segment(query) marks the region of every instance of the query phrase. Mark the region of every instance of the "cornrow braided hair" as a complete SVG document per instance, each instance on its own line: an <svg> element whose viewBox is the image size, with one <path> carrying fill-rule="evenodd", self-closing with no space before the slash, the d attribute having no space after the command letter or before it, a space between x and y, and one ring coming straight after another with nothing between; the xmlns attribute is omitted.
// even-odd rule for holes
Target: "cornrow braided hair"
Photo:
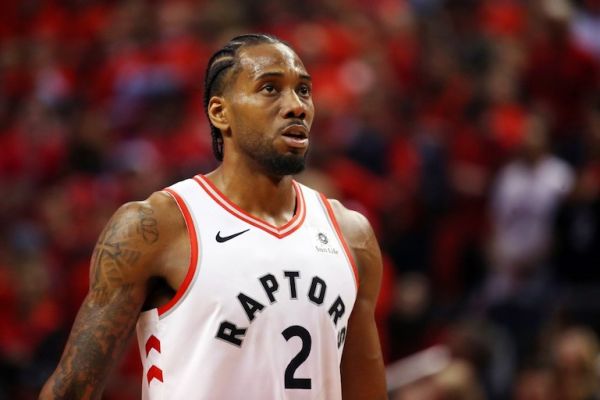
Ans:
<svg viewBox="0 0 600 400"><path fill-rule="evenodd" d="M214 53L209 60L204 82L204 92L203 99L205 111L208 117L208 106L210 99L214 96L218 96L222 95L225 87L227 72L230 69L235 71L238 61L238 52L243 46L260 44L265 43L282 43L289 46L288 44L272 35L264 34L245 34L233 38L222 48ZM218 161L223 161L223 139L221 131L211 123L209 118L212 140L213 152Z"/></svg>

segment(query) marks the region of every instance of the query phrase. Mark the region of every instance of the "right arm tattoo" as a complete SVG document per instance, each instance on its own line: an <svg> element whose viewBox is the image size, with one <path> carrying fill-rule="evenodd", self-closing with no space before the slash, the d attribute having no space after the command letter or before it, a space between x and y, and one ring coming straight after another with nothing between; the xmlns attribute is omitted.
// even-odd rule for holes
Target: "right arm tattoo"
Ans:
<svg viewBox="0 0 600 400"><path fill-rule="evenodd" d="M110 221L99 238L92 257L90 277L90 289L79 311L59 365L40 395L40 399L100 399L110 369L116 362L124 350L132 334L146 294L147 264L151 260L155 245L159 239L158 223L152 208L142 203L124 205Z"/></svg>

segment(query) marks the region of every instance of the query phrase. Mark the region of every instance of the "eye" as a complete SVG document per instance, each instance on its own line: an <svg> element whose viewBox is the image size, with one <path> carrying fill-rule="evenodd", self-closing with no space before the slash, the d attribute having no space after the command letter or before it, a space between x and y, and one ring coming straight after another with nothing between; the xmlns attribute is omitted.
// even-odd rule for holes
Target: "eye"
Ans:
<svg viewBox="0 0 600 400"><path fill-rule="evenodd" d="M299 87L298 91L300 95L305 96L310 96L311 92L311 88L309 85L303 84Z"/></svg>
<svg viewBox="0 0 600 400"><path fill-rule="evenodd" d="M262 92L264 92L270 94L274 93L276 90L275 86L272 84L266 84L262 86L261 91Z"/></svg>

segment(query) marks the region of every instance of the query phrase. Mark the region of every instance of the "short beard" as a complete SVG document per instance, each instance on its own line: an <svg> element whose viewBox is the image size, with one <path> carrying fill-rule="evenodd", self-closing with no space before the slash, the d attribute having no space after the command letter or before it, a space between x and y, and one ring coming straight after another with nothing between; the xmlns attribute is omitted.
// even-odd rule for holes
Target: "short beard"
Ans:
<svg viewBox="0 0 600 400"><path fill-rule="evenodd" d="M293 175L302 172L305 168L305 155L287 154L283 155L279 154L272 154L271 157L267 157L260 159L255 159L269 174L277 176Z"/></svg>
<svg viewBox="0 0 600 400"><path fill-rule="evenodd" d="M307 152L303 154L280 154L273 148L263 143L255 142L253 143L245 143L241 146L243 151L251 158L268 174L274 176L282 176L298 174L304 170Z"/></svg>

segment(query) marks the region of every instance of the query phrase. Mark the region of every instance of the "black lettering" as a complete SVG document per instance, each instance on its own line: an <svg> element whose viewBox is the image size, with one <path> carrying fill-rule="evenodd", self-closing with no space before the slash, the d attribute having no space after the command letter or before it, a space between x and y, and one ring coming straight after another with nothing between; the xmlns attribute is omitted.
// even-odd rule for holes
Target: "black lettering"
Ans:
<svg viewBox="0 0 600 400"><path fill-rule="evenodd" d="M310 378L296 378L295 375L296 370L304 363L309 356L312 344L312 339L310 333L302 326L295 325L287 328L281 333L288 342L293 337L299 337L303 343L299 353L293 358L285 369L284 380L286 389L311 389L312 386Z"/></svg>
<svg viewBox="0 0 600 400"><path fill-rule="evenodd" d="M242 293L237 296L248 317L249 321L252 322L255 316L255 312L260 312L265 307L261 303Z"/></svg>
<svg viewBox="0 0 600 400"><path fill-rule="evenodd" d="M337 323L340 317L342 317L345 311L345 306L340 296L338 296L330 308L328 312L329 314L333 319L334 325L337 325Z"/></svg>
<svg viewBox="0 0 600 400"><path fill-rule="evenodd" d="M310 288L308 295L309 299L318 305L322 304L325 296L326 290L326 283L320 278L315 276L312 280ZM318 290L318 295L316 294Z"/></svg>
<svg viewBox="0 0 600 400"><path fill-rule="evenodd" d="M347 330L346 327L343 327L340 331L338 335L338 347L339 349L344 342L345 342L346 334Z"/></svg>
<svg viewBox="0 0 600 400"><path fill-rule="evenodd" d="M273 294L274 293L278 290L279 286L279 285L275 277L271 274L267 274L259 279L271 303L275 302L276 300Z"/></svg>
<svg viewBox="0 0 600 400"><path fill-rule="evenodd" d="M234 324L228 321L222 321L217 332L216 337L224 340L236 346L241 347L243 338L247 329L248 328L239 328Z"/></svg>
<svg viewBox="0 0 600 400"><path fill-rule="evenodd" d="M299 275L300 275L298 271L284 271L284 276L289 279L290 287L290 295L292 299L297 299L296 284L296 283L295 279L299 277Z"/></svg>

